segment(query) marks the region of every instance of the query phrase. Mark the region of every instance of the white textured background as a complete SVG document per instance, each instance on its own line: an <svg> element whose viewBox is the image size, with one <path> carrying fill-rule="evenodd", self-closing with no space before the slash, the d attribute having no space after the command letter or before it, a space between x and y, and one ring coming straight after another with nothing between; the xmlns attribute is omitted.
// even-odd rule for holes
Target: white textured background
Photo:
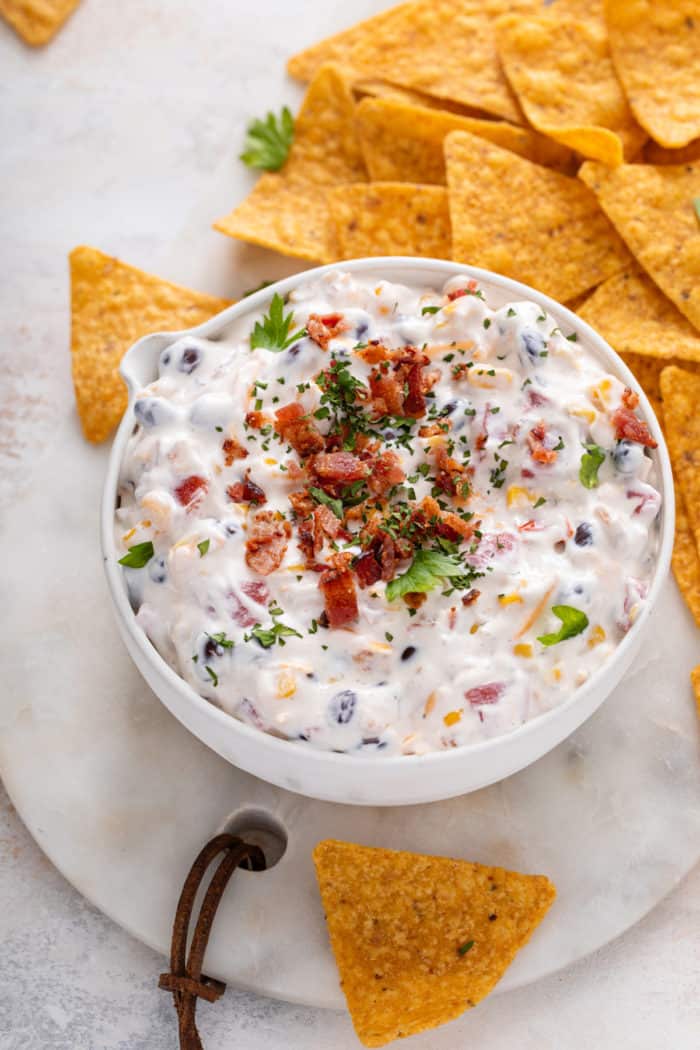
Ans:
<svg viewBox="0 0 700 1050"><path fill-rule="evenodd" d="M0 22L0 506L20 496L26 481L26 460L50 438L54 405L68 391L68 285L65 255L76 243L87 242L157 272L172 242L209 185L213 171L230 158L233 174L245 119L285 100L295 104L299 90L285 79L282 60L296 47L385 5L370 0L342 3L318 0L86 0L49 49L30 51ZM74 892L38 851L0 788L0 1050L163 1050L177 1046L170 997L155 987L163 961L100 915ZM608 948L534 987L490 1000L434 1038L441 1048L481 1046L484 1050L695 1049L700 1043L700 870L696 870L653 914ZM346 1017L266 1000L229 989L223 1001L199 1008L205 1050L350 1050L357 1045ZM433 1037L425 1036L419 1046L431 1050ZM218 238L203 226L202 238Z"/></svg>

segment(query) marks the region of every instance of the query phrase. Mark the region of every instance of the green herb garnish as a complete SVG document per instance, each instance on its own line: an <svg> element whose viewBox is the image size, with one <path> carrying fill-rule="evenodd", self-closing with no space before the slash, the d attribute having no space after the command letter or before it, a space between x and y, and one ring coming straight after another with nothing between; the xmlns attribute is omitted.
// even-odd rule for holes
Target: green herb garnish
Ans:
<svg viewBox="0 0 700 1050"><path fill-rule="evenodd" d="M603 462L606 454L604 450L595 444L584 444L585 451L581 458L581 463L579 473L579 478L584 487L591 489L597 487L599 483L598 474L599 469Z"/></svg>
<svg viewBox="0 0 700 1050"><path fill-rule="evenodd" d="M234 641L228 638L224 632L222 632L215 634L209 634L208 636L213 643L225 649L230 649L234 647Z"/></svg>
<svg viewBox="0 0 700 1050"><path fill-rule="evenodd" d="M442 308L437 306L426 306L422 308L421 315L433 314L437 313Z"/></svg>
<svg viewBox="0 0 700 1050"><path fill-rule="evenodd" d="M209 549L210 545L210 539L205 539L197 544L197 548L200 554L200 557L204 557L207 553Z"/></svg>
<svg viewBox="0 0 700 1050"><path fill-rule="evenodd" d="M457 949L457 954L461 956L465 955L474 945L474 940L470 940L460 945Z"/></svg>
<svg viewBox="0 0 700 1050"><path fill-rule="evenodd" d="M589 623L587 615L574 607L563 605L552 606L552 613L561 621L562 625L558 632L540 636L536 639L545 646L550 646L576 636L581 633L588 627Z"/></svg>
<svg viewBox="0 0 700 1050"><path fill-rule="evenodd" d="M152 541L146 541L127 548L129 552L119 560L119 564L127 567L136 568L143 568L150 560L154 554L154 547Z"/></svg>
<svg viewBox="0 0 700 1050"><path fill-rule="evenodd" d="M391 602L409 593L426 593L436 588L446 578L465 575L465 566L457 557L432 550L417 550L410 567L402 574L389 582L386 589L387 600Z"/></svg>
<svg viewBox="0 0 700 1050"><path fill-rule="evenodd" d="M278 116L269 111L264 120L254 119L247 127L244 151L239 158L249 167L269 171L278 171L286 161L294 137L294 120L289 109L285 105Z"/></svg>
<svg viewBox="0 0 700 1050"><path fill-rule="evenodd" d="M260 624L256 624L249 635L244 636L246 641L252 637L256 639L263 648L269 648L277 642L282 646L285 644L284 638L290 636L303 637L300 633L294 629L279 622L275 622L270 628L263 628Z"/></svg>
<svg viewBox="0 0 700 1050"><path fill-rule="evenodd" d="M334 498L330 496L321 489L314 487L310 487L308 491L316 503L322 504L330 508L337 518L342 519L344 514L342 500Z"/></svg>
<svg viewBox="0 0 700 1050"><path fill-rule="evenodd" d="M253 288L247 290L243 292L243 298L248 297L257 292L269 286L275 282L268 280L263 280L259 285Z"/></svg>
<svg viewBox="0 0 700 1050"><path fill-rule="evenodd" d="M280 352L286 349L296 341L307 334L305 327L290 335L288 334L293 320L293 311L284 316L284 300L276 292L271 302L269 315L263 315L263 322L256 321L250 340L251 349L264 348L276 352Z"/></svg>
<svg viewBox="0 0 700 1050"><path fill-rule="evenodd" d="M535 503L534 505L534 509L536 509L543 505L547 502L545 498L543 497L539 497Z"/></svg>
<svg viewBox="0 0 700 1050"><path fill-rule="evenodd" d="M217 688L219 679L217 675L214 671L210 666L206 665L205 668L206 671L212 681L214 686Z"/></svg>

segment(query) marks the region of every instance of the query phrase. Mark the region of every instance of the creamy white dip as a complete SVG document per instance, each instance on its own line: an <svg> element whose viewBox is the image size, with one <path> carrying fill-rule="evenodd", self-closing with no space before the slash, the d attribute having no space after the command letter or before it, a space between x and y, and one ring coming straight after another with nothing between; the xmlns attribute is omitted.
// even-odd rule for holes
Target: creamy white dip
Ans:
<svg viewBox="0 0 700 1050"><path fill-rule="evenodd" d="M158 379L141 391L121 471L115 521L117 545L136 618L162 657L201 695L251 726L310 746L347 752L415 754L468 744L510 731L567 699L611 655L642 607L654 565L660 504L645 425L635 416L636 397L535 303L520 300L493 310L474 281L454 276L441 292L367 280L334 271L298 287L284 304L239 321L217 341L184 337L161 354Z"/></svg>

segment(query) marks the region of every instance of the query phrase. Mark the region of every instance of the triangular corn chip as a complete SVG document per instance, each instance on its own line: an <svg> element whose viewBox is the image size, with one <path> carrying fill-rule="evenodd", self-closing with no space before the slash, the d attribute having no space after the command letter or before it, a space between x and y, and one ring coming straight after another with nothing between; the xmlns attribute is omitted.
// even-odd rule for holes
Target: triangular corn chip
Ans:
<svg viewBox="0 0 700 1050"><path fill-rule="evenodd" d="M694 691L695 699L698 715L700 718L700 664L691 671L691 683Z"/></svg>
<svg viewBox="0 0 700 1050"><path fill-rule="evenodd" d="M461 860L369 847L329 840L319 843L314 850L314 861L331 944L351 1017L360 1040L368 1047L379 1047L396 1038L410 1035L452 1020L487 996L544 916L555 897L555 889L547 877L521 874Z"/></svg>
<svg viewBox="0 0 700 1050"><path fill-rule="evenodd" d="M499 54L507 77L530 123L539 131L586 156L614 165L637 153L647 137L634 119L612 65L604 26L595 22L562 17L554 13L538 15L509 15L499 20L496 27Z"/></svg>
<svg viewBox="0 0 700 1050"><path fill-rule="evenodd" d="M685 509L682 492L676 491L676 516L674 546L672 556L672 571L686 603L699 628L700 626L700 557Z"/></svg>
<svg viewBox="0 0 700 1050"><path fill-rule="evenodd" d="M700 329L700 226L695 201L700 198L700 165L658 166L627 163L612 170L594 162L586 162L580 170L578 175L595 193L602 207L638 261L663 291L696 328Z"/></svg>
<svg viewBox="0 0 700 1050"><path fill-rule="evenodd" d="M0 0L0 16L6 20L27 44L38 47L48 43L65 22L78 5L81 0Z"/></svg>
<svg viewBox="0 0 700 1050"><path fill-rule="evenodd" d="M598 287L578 310L579 315L601 334L618 353L647 355L654 358L677 359L700 362L700 334L640 268L634 266L610 278Z"/></svg>
<svg viewBox="0 0 700 1050"><path fill-rule="evenodd" d="M661 147L676 148L684 146L700 136L700 11L696 0L605 0L605 12L612 58L632 109L638 121Z"/></svg>
<svg viewBox="0 0 700 1050"><path fill-rule="evenodd" d="M338 258L345 259L373 256L402 255L449 259L451 255L450 224L446 191L443 187L394 182L358 184L336 188L328 192L328 206L334 230Z"/></svg>
<svg viewBox="0 0 700 1050"><path fill-rule="evenodd" d="M700 403L700 376L675 366L671 366L663 370L660 381L666 438L676 480L680 487L689 524L695 540L696 549L700 550L700 413L697 408Z"/></svg>
<svg viewBox="0 0 700 1050"><path fill-rule="evenodd" d="M572 299L628 265L631 259L622 242L598 206L594 196L576 180L544 168L468 133L454 131L445 141L453 256L456 260L493 270L529 284L563 302Z"/></svg>
<svg viewBox="0 0 700 1050"><path fill-rule="evenodd" d="M468 131L538 163L547 164L555 169L574 173L577 166L573 152L533 131L502 121L486 120L409 104L389 97L363 99L356 108L356 127L366 165L371 179L379 181L399 181L444 185L446 178L443 144L445 136L455 130Z"/></svg>
<svg viewBox="0 0 700 1050"><path fill-rule="evenodd" d="M348 66L358 78L380 76L382 80L467 105L518 123L523 123L522 115L511 93L499 64L495 46L494 23L497 17L510 11L531 11L536 5L532 0L445 0L419 0L382 13L293 57L287 66L291 75L306 80L321 62L332 58Z"/></svg>
<svg viewBox="0 0 700 1050"><path fill-rule="evenodd" d="M230 305L229 301L186 289L130 266L91 247L80 246L70 253L71 293L71 341L73 378L78 411L86 438L94 443L104 440L119 422L127 403L126 387L118 373L118 366L124 354L134 342L146 334L163 331L175 331L196 326Z"/></svg>

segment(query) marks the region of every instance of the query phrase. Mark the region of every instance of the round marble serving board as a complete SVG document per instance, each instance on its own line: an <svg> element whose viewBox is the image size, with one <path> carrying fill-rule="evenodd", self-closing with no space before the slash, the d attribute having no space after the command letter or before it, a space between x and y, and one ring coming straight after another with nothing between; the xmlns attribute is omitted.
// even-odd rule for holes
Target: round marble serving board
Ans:
<svg viewBox="0 0 700 1050"><path fill-rule="evenodd" d="M61 871L92 902L143 941L166 954L174 909L183 878L199 847L241 809L255 806L283 825L289 841L280 863L263 873L238 872L222 904L207 955L207 973L270 996L327 1007L343 1004L310 861L313 844L325 837L456 856L551 876L560 894L552 911L502 980L499 990L521 986L574 961L628 928L669 891L700 857L700 769L697 722L687 674L699 654L698 634L671 579L653 618L645 655L602 709L576 734L529 769L493 787L449 801L405 808L360 808L316 802L273 787L235 769L187 733L150 692L130 662L113 623L98 547L98 504L107 450L86 447L68 407L58 410L49 445L36 457L21 497L6 511L0 531L4 623L0 645L4 693L0 717L0 771L14 802L36 840Z"/></svg>

